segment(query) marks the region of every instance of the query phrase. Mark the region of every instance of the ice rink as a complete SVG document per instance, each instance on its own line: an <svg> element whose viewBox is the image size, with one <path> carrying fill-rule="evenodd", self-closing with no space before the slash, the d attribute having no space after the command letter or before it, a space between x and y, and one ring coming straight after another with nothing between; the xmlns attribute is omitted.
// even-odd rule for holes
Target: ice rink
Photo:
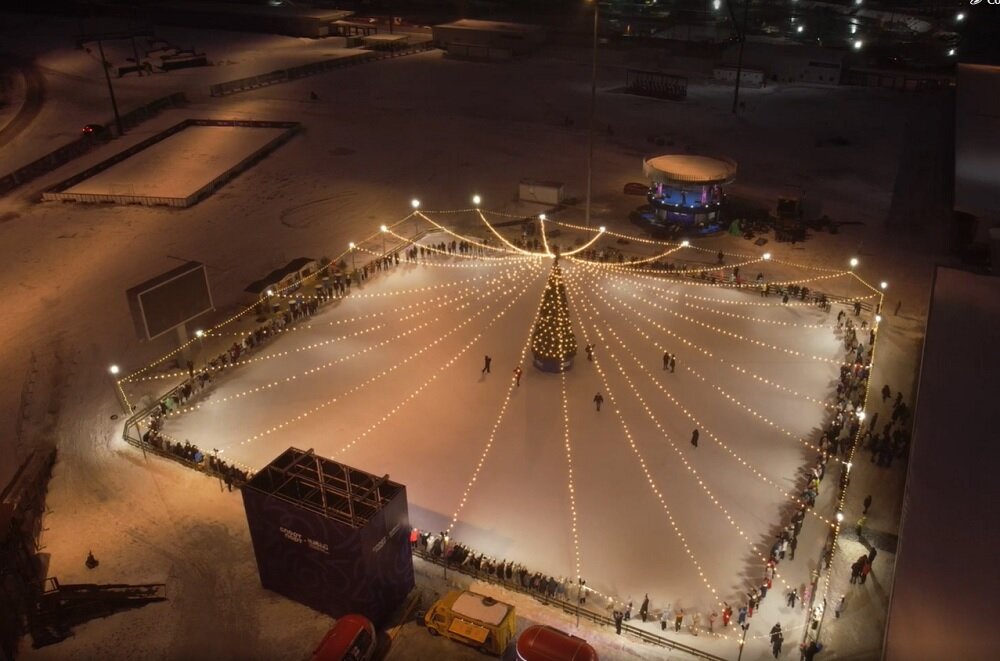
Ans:
<svg viewBox="0 0 1000 661"><path fill-rule="evenodd" d="M485 261L444 257L396 266L272 343L217 380L203 396L166 419L167 435L220 451L221 456L256 470L293 445L406 484L412 525L425 530L450 532L451 538L498 559L511 559L553 576L583 577L596 592L623 600L649 593L684 608L710 609L758 585L774 534L789 518L802 484L801 471L817 456L818 430L830 413L826 404L845 353L831 312L779 297L656 274L646 269L561 259L579 351L572 370L560 376L533 368L528 340L553 259L526 257ZM848 276L798 272L797 280L820 277L827 291L849 288ZM820 538L830 512L806 519ZM773 279L776 271L764 262L742 267ZM662 369L663 353L677 354L676 372ZM516 365L525 370L519 387L512 376ZM599 391L605 399L600 413L592 400ZM585 345L594 345L594 361L586 360ZM696 427L701 435L697 448L689 442ZM492 358L490 373L483 373L485 354Z"/></svg>
<svg viewBox="0 0 1000 661"><path fill-rule="evenodd" d="M219 177L287 130L282 128L257 128L237 126L189 126L181 131L90 177L64 191L69 194L120 195L171 198L187 198Z"/></svg>

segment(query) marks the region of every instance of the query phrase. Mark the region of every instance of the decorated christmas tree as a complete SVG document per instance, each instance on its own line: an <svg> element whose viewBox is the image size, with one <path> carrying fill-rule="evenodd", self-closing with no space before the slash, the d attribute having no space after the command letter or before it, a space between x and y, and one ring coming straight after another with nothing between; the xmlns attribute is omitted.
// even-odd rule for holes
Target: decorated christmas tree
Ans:
<svg viewBox="0 0 1000 661"><path fill-rule="evenodd" d="M570 369L577 351L577 346L570 319L567 294L558 261L553 267L543 294L539 316L532 335L532 349L535 367L546 372L561 372Z"/></svg>

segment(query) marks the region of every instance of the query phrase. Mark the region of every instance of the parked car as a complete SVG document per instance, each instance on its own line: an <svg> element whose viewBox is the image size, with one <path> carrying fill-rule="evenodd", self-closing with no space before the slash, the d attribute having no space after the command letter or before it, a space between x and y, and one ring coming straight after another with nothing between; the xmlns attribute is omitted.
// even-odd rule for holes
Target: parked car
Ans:
<svg viewBox="0 0 1000 661"><path fill-rule="evenodd" d="M333 626L327 633L313 653L312 661L369 661L373 658L377 643L376 634L374 626L370 620L362 615L354 614L349 614L339 618Z"/></svg>
<svg viewBox="0 0 1000 661"><path fill-rule="evenodd" d="M85 135L91 135L96 136L101 135L107 132L107 128L101 124L86 124L82 129L82 133Z"/></svg>
<svg viewBox="0 0 1000 661"><path fill-rule="evenodd" d="M597 651L583 639L568 634L549 626L535 625L524 630L518 638L515 645L517 661L598 661Z"/></svg>

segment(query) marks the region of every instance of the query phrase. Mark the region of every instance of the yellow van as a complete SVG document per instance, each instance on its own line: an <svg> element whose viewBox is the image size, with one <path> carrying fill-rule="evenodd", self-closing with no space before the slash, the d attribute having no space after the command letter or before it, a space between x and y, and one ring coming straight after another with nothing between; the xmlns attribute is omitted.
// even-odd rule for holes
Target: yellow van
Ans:
<svg viewBox="0 0 1000 661"><path fill-rule="evenodd" d="M442 635L474 647L485 653L501 655L515 637L516 629L515 609L512 605L497 601L490 597L467 591L452 591L434 604L425 615L425 624L430 635Z"/></svg>

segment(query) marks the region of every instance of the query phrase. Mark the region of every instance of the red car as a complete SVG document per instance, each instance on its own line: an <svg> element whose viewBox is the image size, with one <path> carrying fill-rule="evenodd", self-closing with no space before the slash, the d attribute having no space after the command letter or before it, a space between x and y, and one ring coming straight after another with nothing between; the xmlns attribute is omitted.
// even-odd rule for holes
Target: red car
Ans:
<svg viewBox="0 0 1000 661"><path fill-rule="evenodd" d="M516 657L518 661L599 661L596 650L583 639L567 634L552 627L540 625L535 625L524 630L518 638L516 644Z"/></svg>
<svg viewBox="0 0 1000 661"><path fill-rule="evenodd" d="M86 124L82 129L82 133L86 135L99 135L103 133L107 130L105 126L100 124Z"/></svg>
<svg viewBox="0 0 1000 661"><path fill-rule="evenodd" d="M312 661L370 661L373 657L377 642L375 629L371 621L362 615L354 614L348 614L338 619L334 625L324 637L312 655Z"/></svg>

